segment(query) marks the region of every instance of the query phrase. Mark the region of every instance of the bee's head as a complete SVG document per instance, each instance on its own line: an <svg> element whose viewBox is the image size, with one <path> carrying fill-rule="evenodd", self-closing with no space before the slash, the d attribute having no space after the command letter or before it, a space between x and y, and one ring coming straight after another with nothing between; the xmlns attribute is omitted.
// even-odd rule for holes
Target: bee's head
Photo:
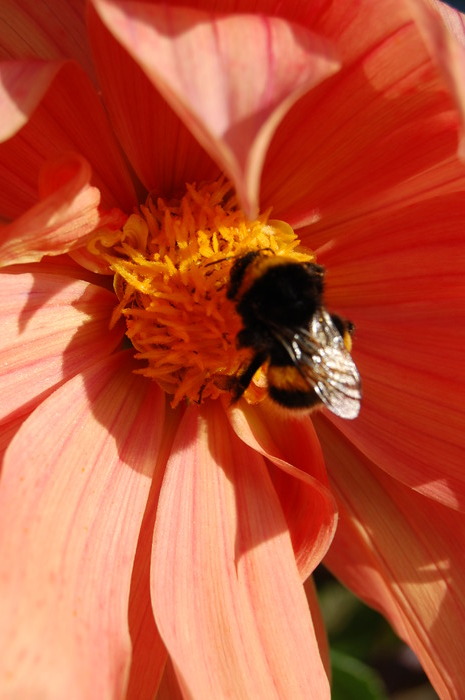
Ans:
<svg viewBox="0 0 465 700"><path fill-rule="evenodd" d="M300 263L284 258L268 257L262 260L255 258L249 263L249 269L247 273L248 285L240 296L237 308L246 323L259 322L290 326L306 326L318 307L322 305L322 299L324 283L324 269L312 263Z"/></svg>

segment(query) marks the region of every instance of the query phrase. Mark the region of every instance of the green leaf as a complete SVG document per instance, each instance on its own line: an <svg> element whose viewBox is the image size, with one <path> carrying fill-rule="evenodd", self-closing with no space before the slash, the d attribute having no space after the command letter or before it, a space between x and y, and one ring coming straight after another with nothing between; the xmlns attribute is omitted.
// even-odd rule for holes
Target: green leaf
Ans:
<svg viewBox="0 0 465 700"><path fill-rule="evenodd" d="M332 700L387 700L387 696L383 688L382 682L378 675L373 670L357 659L342 652L331 650L332 676Z"/></svg>

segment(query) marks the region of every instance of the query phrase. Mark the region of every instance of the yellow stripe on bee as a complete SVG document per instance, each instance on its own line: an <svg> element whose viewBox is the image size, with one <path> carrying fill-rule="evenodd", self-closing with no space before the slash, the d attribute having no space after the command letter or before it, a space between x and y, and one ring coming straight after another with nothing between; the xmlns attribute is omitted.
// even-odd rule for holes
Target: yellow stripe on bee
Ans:
<svg viewBox="0 0 465 700"><path fill-rule="evenodd" d="M346 349L349 353L351 352L353 344L352 342L352 338L351 334L347 331L345 331L343 337L343 342Z"/></svg>
<svg viewBox="0 0 465 700"><path fill-rule="evenodd" d="M287 366L271 366L268 368L267 375L269 385L283 391L296 392L302 392L307 393L310 389L309 384L296 367L292 365Z"/></svg>

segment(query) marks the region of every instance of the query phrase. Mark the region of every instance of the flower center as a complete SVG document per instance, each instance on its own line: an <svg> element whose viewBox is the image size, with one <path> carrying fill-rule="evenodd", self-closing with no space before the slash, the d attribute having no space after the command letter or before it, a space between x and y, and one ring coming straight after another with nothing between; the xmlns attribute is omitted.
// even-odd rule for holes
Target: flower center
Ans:
<svg viewBox="0 0 465 700"><path fill-rule="evenodd" d="M291 227L282 222L269 220L267 212L250 222L240 209L229 183L221 180L197 188L189 185L182 199L169 202L149 197L138 213L132 214L119 231L99 230L89 245L90 252L104 259L114 274L114 288L119 301L114 313L112 324L122 315L126 319L127 335L137 352L135 356L144 363L137 372L156 381L171 396L173 407L184 399L199 402L206 398L216 398L230 388L230 381L250 359L251 351L237 348L236 338L243 325L234 301L227 297L232 264L241 256L255 250L268 250L276 255L290 257L297 262L313 262L314 256L296 250L300 242ZM259 374L244 395L250 401L259 401L265 393Z"/></svg>

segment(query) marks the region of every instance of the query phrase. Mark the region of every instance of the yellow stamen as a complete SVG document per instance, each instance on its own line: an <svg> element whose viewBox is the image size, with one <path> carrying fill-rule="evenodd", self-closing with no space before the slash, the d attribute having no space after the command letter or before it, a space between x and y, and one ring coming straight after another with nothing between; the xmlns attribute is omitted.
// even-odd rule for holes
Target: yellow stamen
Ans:
<svg viewBox="0 0 465 700"><path fill-rule="evenodd" d="M183 198L175 203L149 197L138 213L131 215L121 231L99 230L89 245L90 252L103 258L114 272L114 288L119 301L112 318L113 325L121 315L125 318L128 337L137 351L135 356L146 363L137 372L157 381L164 390L173 396L171 405L176 406L181 400L200 401L208 397L215 398L228 389L228 378L235 376L250 357L250 351L237 351L235 339L242 325L233 301L226 298L230 271L235 259L251 250L268 249L279 256L291 256L298 262L313 261L312 254L296 251L300 241L286 223L268 220L269 211L252 221L247 220L238 205L229 183L221 180L197 188L189 184ZM250 399L256 401L258 389L251 386Z"/></svg>

